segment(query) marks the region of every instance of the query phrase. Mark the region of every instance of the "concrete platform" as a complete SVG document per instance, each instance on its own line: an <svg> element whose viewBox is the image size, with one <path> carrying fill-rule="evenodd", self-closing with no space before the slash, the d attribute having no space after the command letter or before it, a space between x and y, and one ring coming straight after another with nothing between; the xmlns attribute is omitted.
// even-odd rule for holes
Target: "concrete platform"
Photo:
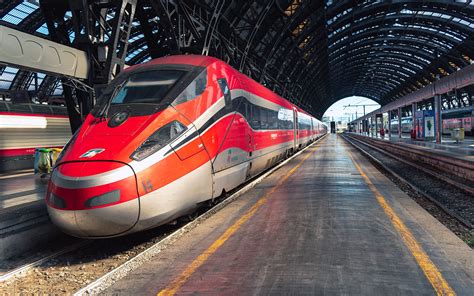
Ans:
<svg viewBox="0 0 474 296"><path fill-rule="evenodd" d="M451 232L409 198L342 139L334 134L308 149L247 193L185 235L172 245L105 291L105 295L155 295L161 291L162 295L184 294L227 295L323 295L427 295L456 293L460 295L472 295L474 290L474 252Z"/></svg>
<svg viewBox="0 0 474 296"><path fill-rule="evenodd" d="M47 188L48 179L42 179L38 176L34 175L33 172L25 172L21 173L0 175L0 210L36 201L43 199Z"/></svg>

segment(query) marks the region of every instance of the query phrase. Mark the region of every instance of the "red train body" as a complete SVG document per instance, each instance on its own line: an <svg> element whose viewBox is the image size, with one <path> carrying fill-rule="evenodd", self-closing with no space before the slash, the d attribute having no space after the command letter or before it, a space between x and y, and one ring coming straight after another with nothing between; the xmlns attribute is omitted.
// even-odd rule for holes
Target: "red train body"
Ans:
<svg viewBox="0 0 474 296"><path fill-rule="evenodd" d="M218 59L200 56L169 56L131 67L119 75L108 88L97 105L65 148L53 172L46 197L49 213L53 222L67 233L81 237L99 237L116 236L151 228L171 221L195 210L199 204L220 196L225 191L229 191L326 133L326 127L320 122L292 104Z"/></svg>

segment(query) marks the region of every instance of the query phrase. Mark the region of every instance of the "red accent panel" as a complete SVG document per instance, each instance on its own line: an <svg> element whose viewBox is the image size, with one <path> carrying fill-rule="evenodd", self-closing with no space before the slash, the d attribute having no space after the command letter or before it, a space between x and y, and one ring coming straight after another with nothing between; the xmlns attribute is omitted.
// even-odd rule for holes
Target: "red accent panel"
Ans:
<svg viewBox="0 0 474 296"><path fill-rule="evenodd" d="M185 160L200 152L204 150L204 146L200 138L198 136L196 139L190 142L186 145L184 147L180 147L176 150L175 151L181 160Z"/></svg>
<svg viewBox="0 0 474 296"><path fill-rule="evenodd" d="M133 199L138 198L136 189L135 176L130 177L114 183L104 185L91 188L75 189L68 189L57 186L52 182L49 182L48 189L46 197L46 201L49 207L55 207L47 202L50 192L52 192L66 201L66 208L61 210L87 210L92 208L84 208L84 203L91 198L118 189L120 190L120 201L115 203L94 207L93 208L102 208L125 202Z"/></svg>

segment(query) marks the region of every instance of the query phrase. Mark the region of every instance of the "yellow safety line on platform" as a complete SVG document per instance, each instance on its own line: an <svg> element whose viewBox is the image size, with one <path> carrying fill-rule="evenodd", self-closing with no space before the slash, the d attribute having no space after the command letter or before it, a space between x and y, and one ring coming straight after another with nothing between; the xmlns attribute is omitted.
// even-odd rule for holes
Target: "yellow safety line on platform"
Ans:
<svg viewBox="0 0 474 296"><path fill-rule="evenodd" d="M438 295L457 295L449 285L436 266L431 260L421 246L416 240L414 236L390 206L385 199L362 169L349 151L349 156L366 183L375 196L378 202L391 221L393 225L414 257Z"/></svg>
<svg viewBox="0 0 474 296"><path fill-rule="evenodd" d="M164 289L157 294L159 296L165 296L174 295L186 282L196 270L206 262L208 258L220 248L243 224L251 218L262 205L266 203L268 196L280 187L319 147L321 143L318 143L315 147L277 183L271 190L266 193L237 221L231 226L205 251L196 258L183 272L180 276Z"/></svg>

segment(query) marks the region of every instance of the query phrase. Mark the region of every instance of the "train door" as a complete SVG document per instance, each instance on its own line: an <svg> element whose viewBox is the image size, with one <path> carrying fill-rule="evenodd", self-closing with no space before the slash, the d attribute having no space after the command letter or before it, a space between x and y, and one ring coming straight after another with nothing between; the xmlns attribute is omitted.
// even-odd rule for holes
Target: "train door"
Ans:
<svg viewBox="0 0 474 296"><path fill-rule="evenodd" d="M296 108L293 107L294 119L294 146L293 150L296 151L299 145L299 134L298 117L298 113L296 109Z"/></svg>
<svg viewBox="0 0 474 296"><path fill-rule="evenodd" d="M252 167L252 159L255 157L254 152L256 148L255 137L253 128L252 123L255 118L253 118L253 111L252 104L250 103L252 94L246 92L242 92L241 95L235 105L236 111L238 113L239 119L236 124L235 128L239 130L238 135L244 139L241 146L246 152L246 156L245 160L248 164L248 167L246 175L246 179L250 178L250 174ZM249 89L249 86L244 82L246 81L239 80L242 89ZM241 158L244 160L244 157Z"/></svg>
<svg viewBox="0 0 474 296"><path fill-rule="evenodd" d="M214 129L211 133L213 145L211 155L213 155L212 161L213 177L213 197L220 196L224 191L227 192L244 182L247 177L248 171L250 151L249 146L253 145L253 141L248 122L248 113L249 105L244 92L239 89L243 89L241 81L234 76L230 76L228 79L224 78L217 79L217 83L224 96L223 101L223 106L220 112L221 114L214 125ZM230 89L233 89L232 94Z"/></svg>
<svg viewBox="0 0 474 296"><path fill-rule="evenodd" d="M247 125L245 128L245 136L247 140L246 142L246 146L248 153L248 159L250 162L250 169L251 167L251 163L253 156L254 158L253 151L255 150L254 135L253 130L251 126L252 116L252 107L250 103L249 103L246 99L241 109L245 109L245 116L247 121Z"/></svg>

